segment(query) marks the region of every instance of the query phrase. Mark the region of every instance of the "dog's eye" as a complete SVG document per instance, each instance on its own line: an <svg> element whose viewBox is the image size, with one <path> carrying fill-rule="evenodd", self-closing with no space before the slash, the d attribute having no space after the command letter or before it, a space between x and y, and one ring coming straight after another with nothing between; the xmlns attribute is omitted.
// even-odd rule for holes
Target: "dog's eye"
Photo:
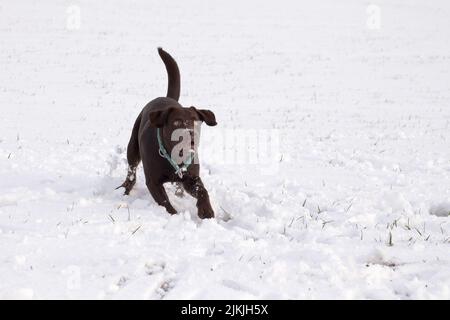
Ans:
<svg viewBox="0 0 450 320"><path fill-rule="evenodd" d="M177 121L174 121L173 125L177 127L181 126L182 122L179 120L175 120Z"/></svg>

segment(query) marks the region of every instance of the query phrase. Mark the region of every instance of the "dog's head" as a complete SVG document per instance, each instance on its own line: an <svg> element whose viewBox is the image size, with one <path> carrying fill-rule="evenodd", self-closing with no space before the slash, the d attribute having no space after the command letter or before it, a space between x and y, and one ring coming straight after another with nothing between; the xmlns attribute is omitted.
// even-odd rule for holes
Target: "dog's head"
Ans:
<svg viewBox="0 0 450 320"><path fill-rule="evenodd" d="M214 113L210 110L198 109L192 106L193 107L186 108L176 106L178 107L171 107L164 110L156 110L149 113L150 125L155 128L160 128L160 130L165 147L170 154L174 155L174 149L180 160L187 157L186 150L192 150L197 153L199 134L200 136L200 125L204 122L209 126L213 126L217 125ZM183 160L178 161L182 162Z"/></svg>

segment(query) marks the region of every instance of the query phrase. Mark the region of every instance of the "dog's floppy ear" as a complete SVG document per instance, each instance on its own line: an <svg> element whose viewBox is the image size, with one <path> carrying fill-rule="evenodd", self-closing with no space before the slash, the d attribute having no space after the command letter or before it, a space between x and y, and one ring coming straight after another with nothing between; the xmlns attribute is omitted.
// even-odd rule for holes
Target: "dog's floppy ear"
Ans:
<svg viewBox="0 0 450 320"><path fill-rule="evenodd" d="M159 110L153 111L149 113L150 123L151 126L156 128L160 128L164 126L170 113L173 109L174 108L170 108L163 110Z"/></svg>
<svg viewBox="0 0 450 320"><path fill-rule="evenodd" d="M216 119L214 114L212 111L208 110L201 109L197 109L194 107L190 107L193 108L195 110L199 117L201 121L203 121L209 126L213 126L217 125Z"/></svg>

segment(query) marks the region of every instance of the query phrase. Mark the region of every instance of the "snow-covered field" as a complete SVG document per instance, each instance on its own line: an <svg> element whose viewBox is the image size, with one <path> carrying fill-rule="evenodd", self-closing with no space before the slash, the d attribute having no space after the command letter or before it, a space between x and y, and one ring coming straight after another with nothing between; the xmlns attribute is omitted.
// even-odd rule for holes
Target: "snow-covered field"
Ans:
<svg viewBox="0 0 450 320"><path fill-rule="evenodd" d="M20 0L0 2L0 298L208 299L231 298L309 299L314 298L399 299L450 298L450 2L446 0L373 0L374 7L364 0L280 1L117 1L55 1ZM182 75L181 104L213 109L220 126L202 129L202 175L217 215L215 220L200 221L192 198L175 198L174 187L168 186L170 198L180 213L172 217L150 199L141 170L136 188L128 198L115 189L126 177L126 147L136 115L149 100L166 93L167 75L155 49L161 45L177 59ZM279 148L270 153L271 158L255 164L241 163L237 158L248 153L222 141L233 135L269 132L279 139Z"/></svg>

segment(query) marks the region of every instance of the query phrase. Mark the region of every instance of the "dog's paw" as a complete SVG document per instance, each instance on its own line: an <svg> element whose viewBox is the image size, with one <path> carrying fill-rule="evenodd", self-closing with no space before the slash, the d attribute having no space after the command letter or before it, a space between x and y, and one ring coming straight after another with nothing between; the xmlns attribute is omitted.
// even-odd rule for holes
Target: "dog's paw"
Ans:
<svg viewBox="0 0 450 320"><path fill-rule="evenodd" d="M164 208L165 207L167 212L172 215L177 214L177 212L175 208L173 208L173 206L169 203L170 204L166 204L168 203L164 204Z"/></svg>
<svg viewBox="0 0 450 320"><path fill-rule="evenodd" d="M131 190L132 190L136 182L135 180L131 180L127 179L124 183L116 188L116 190L121 188L125 188L124 195L129 195Z"/></svg>
<svg viewBox="0 0 450 320"><path fill-rule="evenodd" d="M204 219L210 219L215 217L214 212L209 202L205 202L203 203L199 203L198 206L198 214L199 218Z"/></svg>

